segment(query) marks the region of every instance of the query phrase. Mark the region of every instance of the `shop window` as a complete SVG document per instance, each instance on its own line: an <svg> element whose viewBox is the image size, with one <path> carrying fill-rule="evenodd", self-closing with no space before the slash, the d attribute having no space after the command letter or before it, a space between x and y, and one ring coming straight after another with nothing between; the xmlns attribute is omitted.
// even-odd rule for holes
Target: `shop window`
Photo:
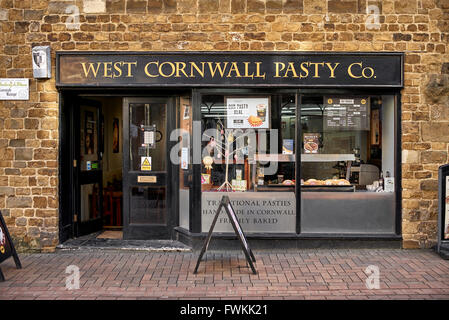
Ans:
<svg viewBox="0 0 449 320"><path fill-rule="evenodd" d="M296 105L295 95L282 94L284 95L203 95L201 101L202 143L201 185L202 189L202 231L207 232L223 193L228 194L245 232L257 232L292 233L296 232L295 167L295 133ZM233 231L224 214L218 220L215 230L221 232Z"/></svg>
<svg viewBox="0 0 449 320"><path fill-rule="evenodd" d="M302 96L300 105L301 131L302 138L301 145L301 231L307 233L394 233L395 217L395 186L394 182L395 144L395 96L358 96L320 95L318 96Z"/></svg>

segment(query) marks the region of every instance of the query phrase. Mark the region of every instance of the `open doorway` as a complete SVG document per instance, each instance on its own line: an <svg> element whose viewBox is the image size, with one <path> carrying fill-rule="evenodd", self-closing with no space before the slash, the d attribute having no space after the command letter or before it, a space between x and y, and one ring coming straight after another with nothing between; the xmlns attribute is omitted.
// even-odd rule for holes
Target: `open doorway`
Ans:
<svg viewBox="0 0 449 320"><path fill-rule="evenodd" d="M95 99L102 104L102 122L103 148L102 167L103 203L103 232L97 238L104 238L123 239L123 234L122 230L123 224L123 203L122 180L123 142L123 128L122 101L122 97L101 97Z"/></svg>
<svg viewBox="0 0 449 320"><path fill-rule="evenodd" d="M179 100L175 95L153 96L110 96L91 93L80 93L64 92L61 96L61 136L60 159L61 176L60 185L60 241L64 242L71 238L97 238L133 240L162 239L172 239L178 222L177 182L173 177L177 175L177 167L169 160L171 151L176 142L169 139L171 132L176 128L177 122L176 114Z"/></svg>
<svg viewBox="0 0 449 320"><path fill-rule="evenodd" d="M74 180L78 186L77 198L75 202L76 214L75 219L75 236L79 237L91 234L98 238L122 239L123 212L122 172L123 150L123 130L122 97L115 97L81 96L74 105L74 138L75 152L74 152L76 167L74 171Z"/></svg>

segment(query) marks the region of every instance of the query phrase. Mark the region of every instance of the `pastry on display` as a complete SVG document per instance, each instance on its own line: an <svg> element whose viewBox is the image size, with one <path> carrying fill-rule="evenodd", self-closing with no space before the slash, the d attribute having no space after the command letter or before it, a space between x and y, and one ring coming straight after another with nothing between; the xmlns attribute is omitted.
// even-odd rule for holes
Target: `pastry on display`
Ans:
<svg viewBox="0 0 449 320"><path fill-rule="evenodd" d="M284 185L294 185L295 183L291 180L285 180L281 183Z"/></svg>
<svg viewBox="0 0 449 320"><path fill-rule="evenodd" d="M351 184L348 180L344 179L331 179L321 180L313 179L309 179L304 182L304 185L317 185L336 186L350 186Z"/></svg>
<svg viewBox="0 0 449 320"><path fill-rule="evenodd" d="M325 181L321 180L313 179L309 179L304 182L304 185L325 185Z"/></svg>
<svg viewBox="0 0 449 320"><path fill-rule="evenodd" d="M337 185L351 185L351 184L348 180L344 179L338 179Z"/></svg>
<svg viewBox="0 0 449 320"><path fill-rule="evenodd" d="M351 185L350 182L345 179L328 179L326 180L325 181L325 185L331 185L335 186L336 185Z"/></svg>

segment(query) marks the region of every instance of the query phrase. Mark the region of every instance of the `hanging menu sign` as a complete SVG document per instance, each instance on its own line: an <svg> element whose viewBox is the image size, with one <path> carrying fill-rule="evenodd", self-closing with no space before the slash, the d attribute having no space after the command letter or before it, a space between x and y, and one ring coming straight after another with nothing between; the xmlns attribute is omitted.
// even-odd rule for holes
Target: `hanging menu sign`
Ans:
<svg viewBox="0 0 449 320"><path fill-rule="evenodd" d="M336 130L369 130L369 98L365 97L325 97L324 102L325 110L324 108L323 127L325 131Z"/></svg>

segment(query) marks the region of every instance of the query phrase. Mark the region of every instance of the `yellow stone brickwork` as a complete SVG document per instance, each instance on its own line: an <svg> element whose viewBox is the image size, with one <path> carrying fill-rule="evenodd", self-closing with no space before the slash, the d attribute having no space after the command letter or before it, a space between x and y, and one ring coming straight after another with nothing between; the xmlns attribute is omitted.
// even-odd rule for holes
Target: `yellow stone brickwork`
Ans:
<svg viewBox="0 0 449 320"><path fill-rule="evenodd" d="M402 91L403 191L402 230L405 248L431 247L436 240L437 196L437 168L448 161L449 127L449 0L191 0L0 0L0 78L30 78L30 100L25 102L11 101L0 101L0 207L12 234L20 248L30 250L53 250L58 243L58 95L55 86L55 50L172 51L208 50L301 51L386 51L405 52L405 87ZM36 45L50 45L52 50L52 80L35 80L32 73L31 48Z"/></svg>

